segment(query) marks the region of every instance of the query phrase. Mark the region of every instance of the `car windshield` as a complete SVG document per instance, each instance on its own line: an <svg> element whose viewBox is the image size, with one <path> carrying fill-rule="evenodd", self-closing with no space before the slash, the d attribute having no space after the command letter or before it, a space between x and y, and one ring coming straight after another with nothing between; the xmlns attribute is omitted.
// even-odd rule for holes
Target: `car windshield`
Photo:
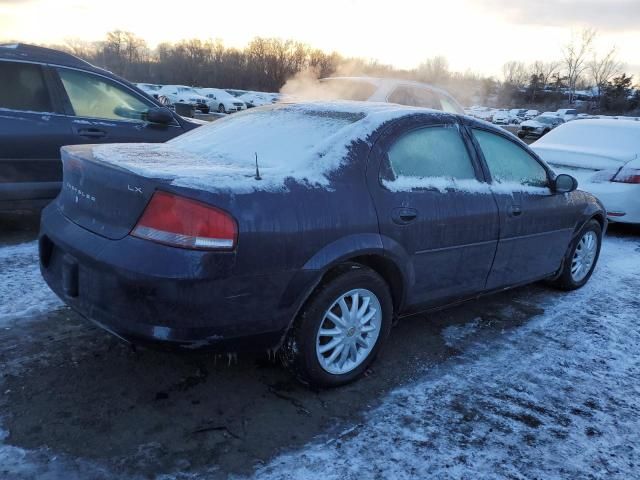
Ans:
<svg viewBox="0 0 640 480"><path fill-rule="evenodd" d="M178 91L182 93L197 94L197 92L191 87L180 87L179 86Z"/></svg>

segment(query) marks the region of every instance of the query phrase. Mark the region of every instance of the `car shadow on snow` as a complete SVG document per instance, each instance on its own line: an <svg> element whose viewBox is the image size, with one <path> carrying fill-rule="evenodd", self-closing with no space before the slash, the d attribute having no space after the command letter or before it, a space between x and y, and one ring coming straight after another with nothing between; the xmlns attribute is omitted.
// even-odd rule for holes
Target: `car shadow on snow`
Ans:
<svg viewBox="0 0 640 480"><path fill-rule="evenodd" d="M321 435L335 436L361 421L389 390L403 386L430 370L445 365L475 342L487 342L543 312L536 304L549 291L537 285L474 301L441 312L403 319L393 331L384 352L366 376L353 384L334 390L312 391L298 384L285 370L265 355L216 356L206 352L184 353L134 349L77 316L66 308L38 319L32 319L24 329L15 327L0 333L0 344L13 348L0 348L0 364L14 366L3 378L0 416L10 434L5 443L29 449L48 447L52 454L91 460L114 471L153 477L162 472L201 470L213 466L219 470L206 476L225 478L229 472L248 473L278 453L301 445Z"/></svg>

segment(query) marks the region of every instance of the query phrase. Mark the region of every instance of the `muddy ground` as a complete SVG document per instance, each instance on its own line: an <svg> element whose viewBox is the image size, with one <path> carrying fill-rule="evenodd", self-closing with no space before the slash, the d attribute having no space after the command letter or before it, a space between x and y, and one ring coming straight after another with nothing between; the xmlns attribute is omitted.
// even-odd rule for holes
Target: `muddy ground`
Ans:
<svg viewBox="0 0 640 480"><path fill-rule="evenodd" d="M319 436L335 436L357 423L391 390L409 383L464 352L448 345L442 331L449 326L482 322L481 334L489 340L527 322L544 311L539 305L556 292L538 284L478 300L446 311L405 319L394 329L386 349L365 378L352 385L335 390L311 391L295 382L286 371L264 354L243 355L236 358L205 353L172 353L132 347L104 332L65 307L17 322L0 331L0 421L8 434L3 443L41 454L41 458L66 458L73 462L89 462L94 479L104 467L104 479L116 476L157 478L158 474L213 469L208 478L225 478L230 474L248 474L280 453L298 447ZM1 217L0 247L36 239L38 222L35 216ZM612 228L612 236L639 237L636 229Z"/></svg>

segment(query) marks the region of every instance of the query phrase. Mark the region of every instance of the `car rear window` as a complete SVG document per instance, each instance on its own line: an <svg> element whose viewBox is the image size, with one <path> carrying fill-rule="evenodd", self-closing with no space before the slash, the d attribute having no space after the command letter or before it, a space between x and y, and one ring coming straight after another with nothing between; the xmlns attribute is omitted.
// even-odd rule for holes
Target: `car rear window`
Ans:
<svg viewBox="0 0 640 480"><path fill-rule="evenodd" d="M50 112L53 110L50 96L45 81L42 69L39 65L24 63L0 61L0 108L24 111L43 112Z"/></svg>

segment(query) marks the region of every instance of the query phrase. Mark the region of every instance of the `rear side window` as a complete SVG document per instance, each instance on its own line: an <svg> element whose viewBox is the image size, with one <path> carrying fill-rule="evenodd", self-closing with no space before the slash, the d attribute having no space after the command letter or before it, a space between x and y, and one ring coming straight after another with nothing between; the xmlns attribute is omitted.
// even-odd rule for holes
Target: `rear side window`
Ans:
<svg viewBox="0 0 640 480"><path fill-rule="evenodd" d="M58 71L76 116L115 120L144 120L151 105L147 104L124 89L116 86L95 75L68 69L59 69Z"/></svg>
<svg viewBox="0 0 640 480"><path fill-rule="evenodd" d="M403 135L388 149L388 159L392 177L396 180L403 178L441 178L458 180L475 179L475 173L471 159L464 143L457 129L450 127L428 127L412 131Z"/></svg>
<svg viewBox="0 0 640 480"><path fill-rule="evenodd" d="M24 111L43 112L52 112L53 110L51 99L46 85L42 69L39 65L25 63L0 61L0 108Z"/></svg>
<svg viewBox="0 0 640 480"><path fill-rule="evenodd" d="M479 144L494 182L499 183L515 183L526 186L539 187L548 187L547 173L543 166L523 148L501 136L483 130L473 129L473 133Z"/></svg>

